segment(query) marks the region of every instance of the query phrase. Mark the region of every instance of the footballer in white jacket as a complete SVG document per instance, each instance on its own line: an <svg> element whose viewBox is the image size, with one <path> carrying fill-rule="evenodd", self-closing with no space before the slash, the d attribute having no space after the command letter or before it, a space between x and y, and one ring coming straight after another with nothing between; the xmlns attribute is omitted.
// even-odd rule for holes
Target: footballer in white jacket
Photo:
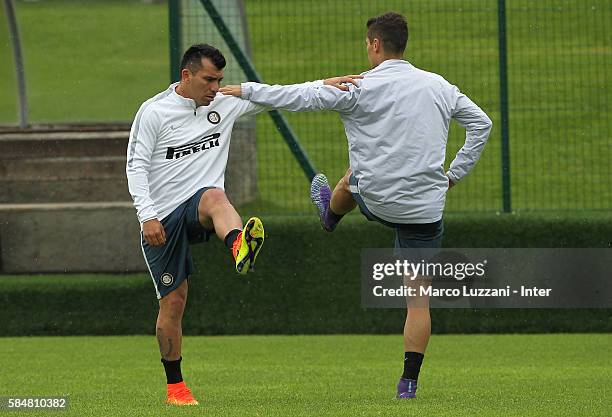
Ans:
<svg viewBox="0 0 612 417"><path fill-rule="evenodd" d="M412 254L422 248L440 248L443 236L443 213L447 191L466 176L478 162L490 134L492 122L482 110L456 87L439 75L416 68L403 57L408 38L408 25L403 15L391 12L369 19L367 23L366 50L372 69L357 76L351 76L293 85L268 85L249 82L238 86L227 86L220 89L222 93L244 98L261 105L293 111L336 110L343 122L348 141L350 168L332 191L324 174L316 174L311 185L311 198L317 207L323 229L331 233L345 214L358 207L367 219L395 228L396 233L395 248L413 248ZM415 399L419 373L431 332L431 323L428 297L412 297L409 301L404 329L404 371L397 385L396 398L401 399ZM444 168L449 127L452 118L466 128L465 144L456 155L446 172ZM344 91L329 87L345 81Z"/></svg>
<svg viewBox="0 0 612 417"><path fill-rule="evenodd" d="M141 243L144 257L152 277L159 304L156 333L167 379L167 403L177 405L193 405L198 404L183 381L180 367L182 334L181 322L187 297L187 280L194 267L189 244L205 240L214 232L224 242L233 255L237 272L244 274L251 271L264 240L264 227L257 217L250 218L244 227L240 217L226 196L224 189L224 179L233 125L238 117L262 111L266 109L239 98L217 94L222 80L226 61L219 50L209 45L199 44L191 47L185 52L181 64L181 80L142 104L133 122L128 146L126 171L129 187L141 226Z"/></svg>

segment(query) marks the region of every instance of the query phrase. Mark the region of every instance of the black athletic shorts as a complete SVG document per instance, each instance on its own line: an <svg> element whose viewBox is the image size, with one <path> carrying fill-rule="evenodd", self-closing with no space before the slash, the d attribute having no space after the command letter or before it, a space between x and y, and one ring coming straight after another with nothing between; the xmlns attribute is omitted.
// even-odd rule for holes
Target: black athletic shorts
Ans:
<svg viewBox="0 0 612 417"><path fill-rule="evenodd" d="M351 190L351 194L358 205L362 214L370 221L376 221L387 226L395 229L395 248L441 248L444 229L442 219L432 223L416 224L401 224L389 222L373 214L367 207L358 192L358 182L352 173L349 179L349 186Z"/></svg>
<svg viewBox="0 0 612 417"><path fill-rule="evenodd" d="M143 233L141 231L141 243L143 254L154 284L157 298L161 299L180 285L195 269L190 248L190 244L208 241L210 236L214 231L204 229L199 220L198 206L203 193L212 187L206 187L199 190L191 197L179 206L161 221L166 235L166 243L161 246L150 246L144 239Z"/></svg>

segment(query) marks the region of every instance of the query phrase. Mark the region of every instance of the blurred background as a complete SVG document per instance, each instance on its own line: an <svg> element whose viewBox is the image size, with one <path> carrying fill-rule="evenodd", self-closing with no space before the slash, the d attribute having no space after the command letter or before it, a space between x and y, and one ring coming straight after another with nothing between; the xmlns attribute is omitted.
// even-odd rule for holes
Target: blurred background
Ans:
<svg viewBox="0 0 612 417"><path fill-rule="evenodd" d="M366 20L390 10L407 15L410 37L405 58L419 68L441 74L481 106L495 123L489 142L474 172L447 195L446 247L611 247L612 230L612 82L612 0L408 0L297 1L275 0L182 0L178 1L108 0L2 0L0 27L0 269L21 299L47 298L48 291L61 291L64 282L84 291L87 281L101 292L114 290L102 281L134 285L146 305L153 291L138 244L139 227L125 179L125 155L130 125L140 104L166 87L179 76L178 62L185 48L204 41L220 48L228 60L225 82L230 84L256 78L268 83L294 83L369 70L365 52ZM306 285L317 305L335 306L335 301L321 301L331 282L313 281L320 275L342 277L334 285L356 279L360 248L392 245L391 230L365 222L358 212L348 216L345 232L321 236L309 196L309 177L315 171L324 171L333 183L344 174L348 164L346 139L339 117L334 113L282 114L265 113L239 121L234 130L226 183L228 194L243 216L259 215L268 226L270 258L260 260L266 284L258 290L279 296L278 284L288 297ZM194 248L198 262L222 275L231 273L223 259L227 254L216 242ZM94 272L90 275L43 276L44 288L28 287L13 274ZM465 131L453 121L448 144L447 165L464 142ZM235 311L270 304L246 294ZM100 278L99 272L140 272L131 278L119 274ZM349 297L342 301L358 309L358 302ZM346 269L338 259L355 259ZM12 303L17 318L23 305ZM283 276L294 277L291 285L279 279ZM83 309L94 305L86 296Z"/></svg>
<svg viewBox="0 0 612 417"><path fill-rule="evenodd" d="M364 44L366 19L392 9L406 15L411 29L406 59L418 67L441 74L479 104L494 121L494 131L480 163L457 195L449 195L448 211L603 210L612 209L611 137L612 119L610 115L612 59L610 40L611 1L607 0L518 0L507 2L501 27L499 0L377 1L330 2L326 1L230 0L212 2L265 83L293 83L368 70ZM179 71L171 65L191 43L206 42L219 47L229 60L225 82L235 84L248 78L200 1L79 1L43 0L35 1L14 1L23 51L28 108L27 125L115 124L127 127L142 102L166 87ZM310 214L307 179L268 114L261 114L250 127L256 140L256 182L240 201L265 214ZM332 113L284 114L315 168L337 180L348 165L345 134L336 114ZM0 18L0 124L7 126L19 124L18 92L7 18ZM448 150L449 163L463 142L464 130L453 123ZM508 114L507 132L503 131L502 110ZM500 48L500 36L505 36L506 49Z"/></svg>
<svg viewBox="0 0 612 417"><path fill-rule="evenodd" d="M227 56L226 84L257 78L267 83L294 83L369 70L365 50L366 20L390 10L406 14L411 32L405 58L419 68L441 74L481 106L494 122L492 134L476 169L448 194L444 223L446 248L598 248L608 258L612 245L612 0L0 0L0 342L1 395L69 395L73 415L158 415L165 387L154 338L158 301L139 246L139 225L126 184L125 159L130 126L140 105L179 77L178 60L189 45L204 42L217 46ZM389 401L401 361L401 335L406 311L362 308L360 282L362 249L393 246L394 231L352 212L333 234L322 232L309 196L309 176L323 170L334 183L348 166L346 138L339 117L333 112L298 114L279 112L239 120L234 129L226 179L227 193L244 219L257 214L266 226L267 238L254 274L236 275L231 255L219 239L191 247L197 269L189 278L189 295L183 323L187 379L198 396L203 392L209 415L397 415L406 411L404 405ZM431 309L433 333L418 406L421 415L557 415L610 416L612 309L472 309L468 302L465 309ZM464 130L453 121L448 144L447 166L464 142ZM579 288L587 271L573 270Z"/></svg>

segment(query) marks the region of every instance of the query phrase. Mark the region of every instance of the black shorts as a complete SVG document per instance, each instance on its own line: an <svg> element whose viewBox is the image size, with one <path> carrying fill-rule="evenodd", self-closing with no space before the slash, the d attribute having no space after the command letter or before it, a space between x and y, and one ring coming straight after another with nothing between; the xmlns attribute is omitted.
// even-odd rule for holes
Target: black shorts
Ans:
<svg viewBox="0 0 612 417"><path fill-rule="evenodd" d="M204 229L199 220L198 206L203 193L212 187L206 187L199 190L191 197L180 205L161 221L166 237L166 243L161 246L150 246L144 239L143 233L141 231L141 243L142 251L154 284L157 298L161 299L180 285L195 269L190 248L190 244L208 241L210 236L214 231Z"/></svg>
<svg viewBox="0 0 612 417"><path fill-rule="evenodd" d="M349 185L353 198L358 205L362 214L370 221L376 221L382 224L395 229L395 248L441 248L444 229L442 219L432 223L416 224L401 224L389 222L373 214L367 207L358 192L358 182L352 173L349 179Z"/></svg>

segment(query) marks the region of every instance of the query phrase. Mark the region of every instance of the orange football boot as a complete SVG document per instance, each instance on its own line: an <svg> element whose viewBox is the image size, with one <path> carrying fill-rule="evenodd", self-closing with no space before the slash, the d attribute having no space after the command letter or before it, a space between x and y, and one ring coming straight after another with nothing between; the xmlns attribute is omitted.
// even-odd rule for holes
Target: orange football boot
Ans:
<svg viewBox="0 0 612 417"><path fill-rule="evenodd" d="M191 405L198 405L199 403L192 395L190 390L187 387L183 381L173 384L167 384L167 399L166 403L172 405L182 406Z"/></svg>

